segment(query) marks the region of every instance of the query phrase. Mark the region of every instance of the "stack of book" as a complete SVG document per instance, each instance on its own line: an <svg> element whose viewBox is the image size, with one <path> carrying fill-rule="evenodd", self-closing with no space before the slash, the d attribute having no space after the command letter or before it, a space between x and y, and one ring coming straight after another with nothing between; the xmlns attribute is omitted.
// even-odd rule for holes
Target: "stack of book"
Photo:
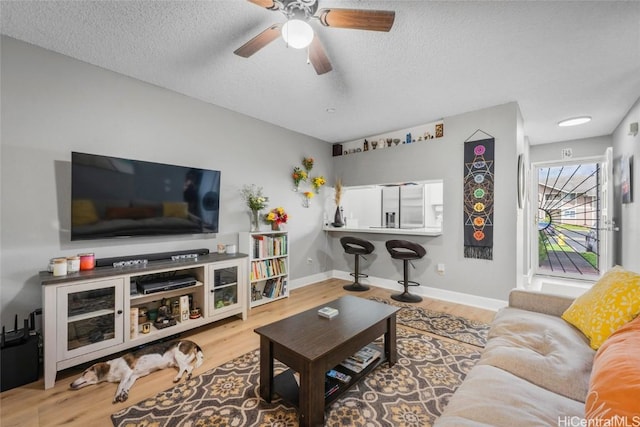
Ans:
<svg viewBox="0 0 640 427"><path fill-rule="evenodd" d="M287 249L287 234L274 236L258 235L253 235L253 258L264 258L276 256L283 256L287 254L286 247Z"/></svg>
<svg viewBox="0 0 640 427"><path fill-rule="evenodd" d="M276 298L286 293L286 285L287 281L286 278L280 277L276 279L268 279L264 286L262 295L269 298Z"/></svg>
<svg viewBox="0 0 640 427"><path fill-rule="evenodd" d="M359 373L373 362L379 358L381 354L378 350L374 348L369 346L365 346L356 353L343 361L339 364L355 373Z"/></svg>
<svg viewBox="0 0 640 427"><path fill-rule="evenodd" d="M277 258L273 259L258 261L252 261L251 266L251 280L259 280L279 275L283 275L287 273L286 268L286 262L284 258Z"/></svg>

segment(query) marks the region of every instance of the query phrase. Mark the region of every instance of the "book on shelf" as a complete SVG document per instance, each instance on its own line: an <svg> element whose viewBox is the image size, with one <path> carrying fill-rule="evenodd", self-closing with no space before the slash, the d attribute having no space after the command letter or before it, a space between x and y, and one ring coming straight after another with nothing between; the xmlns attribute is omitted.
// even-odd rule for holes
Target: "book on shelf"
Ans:
<svg viewBox="0 0 640 427"><path fill-rule="evenodd" d="M287 234L277 235L269 235L257 234L252 236L253 240L252 254L254 258L265 258L277 256L282 256L286 255L287 241Z"/></svg>
<svg viewBox="0 0 640 427"><path fill-rule="evenodd" d="M379 351L369 346L365 346L353 355L351 357L357 362L362 364L367 362L372 359L380 355Z"/></svg>
<svg viewBox="0 0 640 427"><path fill-rule="evenodd" d="M138 334L138 324L139 308L137 307L131 307L130 310L130 339L134 339L137 338Z"/></svg>
<svg viewBox="0 0 640 427"><path fill-rule="evenodd" d="M286 290L286 280L282 277L278 277L273 279L269 279L265 282L263 290L262 295L269 298L275 298L280 296L284 294Z"/></svg>
<svg viewBox="0 0 640 427"><path fill-rule="evenodd" d="M285 259L281 258L276 258L278 259L273 259L257 261L252 261L251 266L251 281L266 279L271 277L283 275L287 273L286 268L286 263Z"/></svg>
<svg viewBox="0 0 640 427"><path fill-rule="evenodd" d="M381 352L369 346L365 346L364 348L360 350L355 354L342 361L340 365L354 372L355 373L359 373L373 362L379 358L381 354Z"/></svg>

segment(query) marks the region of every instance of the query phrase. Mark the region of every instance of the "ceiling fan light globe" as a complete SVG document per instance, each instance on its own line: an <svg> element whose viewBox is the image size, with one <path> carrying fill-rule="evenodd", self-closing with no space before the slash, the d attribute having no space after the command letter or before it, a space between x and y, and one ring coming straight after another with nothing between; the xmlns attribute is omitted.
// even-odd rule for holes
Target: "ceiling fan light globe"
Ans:
<svg viewBox="0 0 640 427"><path fill-rule="evenodd" d="M281 31L284 40L288 46L298 49L306 48L312 42L314 35L313 29L311 27L307 22L296 19L291 19L284 24Z"/></svg>

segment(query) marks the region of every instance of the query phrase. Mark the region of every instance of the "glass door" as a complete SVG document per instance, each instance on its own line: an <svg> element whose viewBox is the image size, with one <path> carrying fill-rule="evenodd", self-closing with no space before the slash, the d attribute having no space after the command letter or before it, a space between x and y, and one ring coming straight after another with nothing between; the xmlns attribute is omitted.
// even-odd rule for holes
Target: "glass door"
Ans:
<svg viewBox="0 0 640 427"><path fill-rule="evenodd" d="M235 264L227 266L221 265L211 266L213 279L213 283L210 288L208 304L209 303L208 311L209 317L231 307L237 307L240 301L239 296L239 266Z"/></svg>
<svg viewBox="0 0 640 427"><path fill-rule="evenodd" d="M58 304L58 324L61 328L58 332L61 341L58 346L59 350L59 359L65 359L85 354L89 352L109 347L123 342L124 332L123 297L123 279L113 279L97 282L71 285L59 288L57 292Z"/></svg>
<svg viewBox="0 0 640 427"><path fill-rule="evenodd" d="M536 215L537 245L537 274L569 278L579 278L593 280L599 278L602 268L606 269L606 262L603 256L604 248L602 244L603 212L603 178L602 163L591 161L556 164L548 166L538 166L535 170L537 178L537 211Z"/></svg>

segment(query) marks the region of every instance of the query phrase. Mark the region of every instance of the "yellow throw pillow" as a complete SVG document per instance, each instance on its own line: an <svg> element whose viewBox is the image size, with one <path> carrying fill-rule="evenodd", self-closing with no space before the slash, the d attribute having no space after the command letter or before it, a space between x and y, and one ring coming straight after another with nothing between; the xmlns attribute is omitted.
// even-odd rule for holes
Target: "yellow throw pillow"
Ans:
<svg viewBox="0 0 640 427"><path fill-rule="evenodd" d="M92 224L98 221L99 219L94 203L90 200L84 199L72 200L72 224L76 226Z"/></svg>
<svg viewBox="0 0 640 427"><path fill-rule="evenodd" d="M630 321L640 313L640 274L625 270L621 266L616 266L605 274L589 291L577 298L567 310L563 313L562 318L577 328L589 338L591 347L596 351L610 335L622 326Z"/></svg>

